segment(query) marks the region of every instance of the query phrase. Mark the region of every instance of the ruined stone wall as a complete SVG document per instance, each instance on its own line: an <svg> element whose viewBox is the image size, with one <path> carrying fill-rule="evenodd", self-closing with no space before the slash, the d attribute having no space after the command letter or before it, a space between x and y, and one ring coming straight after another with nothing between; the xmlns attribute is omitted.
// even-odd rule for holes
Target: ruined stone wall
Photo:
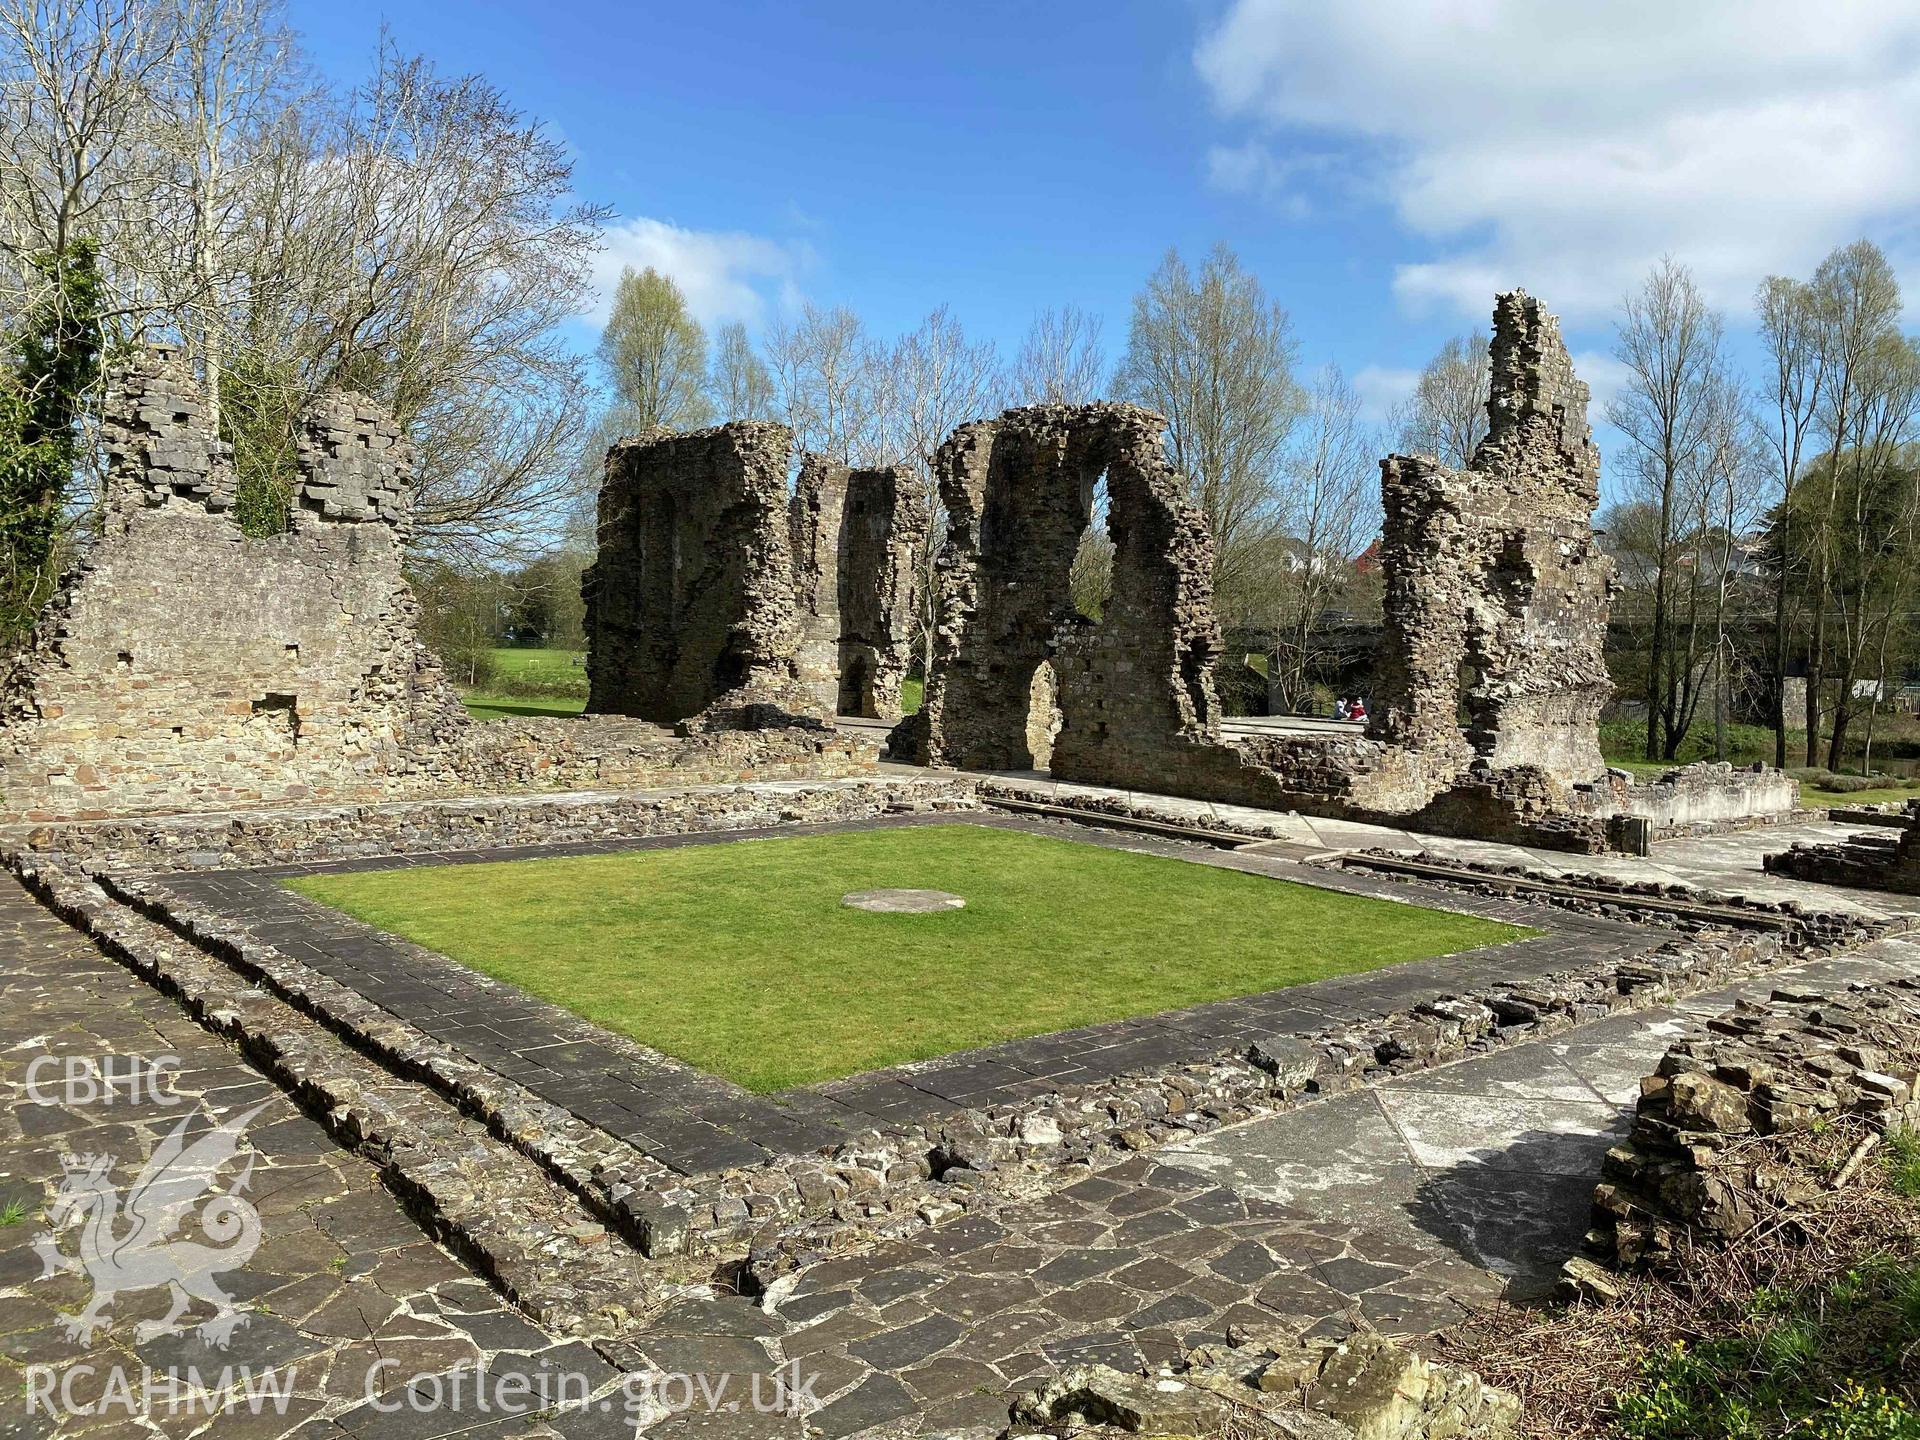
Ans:
<svg viewBox="0 0 1920 1440"><path fill-rule="evenodd" d="M321 802L856 775L872 770L874 743L775 712L684 737L625 716L471 722L416 630L417 605L401 571L411 517L411 451L397 427L375 404L354 395L323 396L301 420L287 533L252 539L232 516L235 482L225 449L212 437L195 379L170 351L152 350L115 377L103 426L110 468L101 530L0 679L0 821L34 823ZM778 587L792 607L791 581L783 569Z"/></svg>
<svg viewBox="0 0 1920 1440"><path fill-rule="evenodd" d="M1603 656L1613 566L1592 538L1600 462L1586 421L1587 387L1575 376L1555 319L1521 291L1497 299L1491 357L1490 430L1466 471L1452 471L1427 458L1394 456L1382 463L1385 622L1369 733L1430 760L1437 774L1470 757L1496 769L1531 765L1559 786L1594 781L1606 771L1598 746L1597 716L1612 691Z"/></svg>
<svg viewBox="0 0 1920 1440"><path fill-rule="evenodd" d="M371 402L351 394L327 397L302 419L289 531L271 537L245 537L230 513L235 485L225 450L211 437L193 378L170 351L146 353L118 378L105 429L110 468L102 532L12 664L0 700L0 807L13 814L67 815L297 800L365 784L365 776L407 771L412 749L431 745L465 723L456 698L415 633L415 603L400 570L409 521L410 449L395 424Z"/></svg>
<svg viewBox="0 0 1920 1440"><path fill-rule="evenodd" d="M838 677L837 706L840 714L894 720L901 718L900 689L908 669L915 608L920 590L914 560L925 539L929 519L910 470L889 467L849 471L838 548L837 571L840 630L837 649Z"/></svg>
<svg viewBox="0 0 1920 1440"><path fill-rule="evenodd" d="M794 660L797 682L825 714L833 714L840 701L841 689L840 639L842 631L841 537L849 498L850 471L811 453L802 460L789 508L789 528L797 625Z"/></svg>
<svg viewBox="0 0 1920 1440"><path fill-rule="evenodd" d="M799 640L787 475L791 438L784 425L741 421L680 435L662 429L612 446L599 499L597 556L583 581L588 648L589 712L627 715L668 724L758 698L814 714L822 709L799 684L795 656Z"/></svg>
<svg viewBox="0 0 1920 1440"><path fill-rule="evenodd" d="M850 468L809 453L802 459L790 508L795 597L800 626L795 658L799 681L823 712L895 720L900 719L900 685L905 676L917 588L914 559L926 532L927 518L908 471L894 467Z"/></svg>
<svg viewBox="0 0 1920 1440"><path fill-rule="evenodd" d="M1074 407L1035 407L959 426L935 454L935 471L947 516L947 533L936 566L939 606L933 660L920 709L894 729L891 752L913 763L995 769L1029 769L1035 762L1028 727L1035 674L1054 657L1057 632L1076 623L1067 582L1072 560L1089 519L1097 466L1090 467L1091 433L1070 420Z"/></svg>
<svg viewBox="0 0 1920 1440"><path fill-rule="evenodd" d="M1874 829L1829 843L1795 842L1788 850L1764 856L1763 867L1769 873L1820 883L1920 896L1920 807L1910 801L1904 826L1898 830Z"/></svg>
<svg viewBox="0 0 1920 1440"><path fill-rule="evenodd" d="M918 762L1000 770L1047 767L1064 776L1112 779L1164 770L1169 752L1217 738L1218 707L1210 676L1221 642L1208 585L1212 547L1203 516L1189 503L1160 446L1165 420L1135 406L1103 404L1024 407L959 428L935 456L949 527L936 570L941 600L933 666L921 710L895 729L893 752ZM1116 546L1112 594L1099 622L1079 615L1072 601L1069 572L1092 517L1094 489L1103 474L1108 482L1110 530Z"/></svg>

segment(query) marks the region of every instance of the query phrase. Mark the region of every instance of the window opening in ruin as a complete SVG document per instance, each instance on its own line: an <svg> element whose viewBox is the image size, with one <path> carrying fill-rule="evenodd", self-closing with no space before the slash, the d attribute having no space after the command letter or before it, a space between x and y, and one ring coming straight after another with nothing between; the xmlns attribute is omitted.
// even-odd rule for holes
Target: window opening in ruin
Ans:
<svg viewBox="0 0 1920 1440"><path fill-rule="evenodd" d="M123 671L131 669L133 657L131 652L123 651L117 653L116 668Z"/></svg>
<svg viewBox="0 0 1920 1440"><path fill-rule="evenodd" d="M1114 547L1109 524L1110 512L1107 474L1103 472L1094 480L1088 504L1088 523L1080 538L1069 572L1070 591L1075 611L1088 619L1099 620L1111 595Z"/></svg>
<svg viewBox="0 0 1920 1440"><path fill-rule="evenodd" d="M1050 769L1054 742L1062 727L1064 718L1057 701L1058 686L1056 673L1050 661L1042 660L1035 669L1030 681L1028 712L1025 734L1031 769L1044 772Z"/></svg>

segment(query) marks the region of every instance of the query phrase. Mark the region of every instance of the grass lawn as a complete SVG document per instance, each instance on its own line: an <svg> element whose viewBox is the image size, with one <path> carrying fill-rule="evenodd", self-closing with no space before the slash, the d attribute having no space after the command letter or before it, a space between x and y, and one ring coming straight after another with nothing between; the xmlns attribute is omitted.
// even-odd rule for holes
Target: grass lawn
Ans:
<svg viewBox="0 0 1920 1440"><path fill-rule="evenodd" d="M461 694L462 702L474 719L489 720L515 716L576 716L582 713L586 702L584 697L506 695L472 691Z"/></svg>
<svg viewBox="0 0 1920 1440"><path fill-rule="evenodd" d="M956 824L690 846L671 850L295 878L292 888L750 1089L767 1092L1016 1038L1221 999L1517 939L1531 932L1503 924L1062 839ZM935 887L967 897L966 909L921 915L882 915L843 907L843 893L877 887Z"/></svg>
<svg viewBox="0 0 1920 1440"><path fill-rule="evenodd" d="M497 648L492 651L493 664L504 689L511 691L533 688L564 694L586 695L587 678L584 666L584 651L567 649L519 648Z"/></svg>

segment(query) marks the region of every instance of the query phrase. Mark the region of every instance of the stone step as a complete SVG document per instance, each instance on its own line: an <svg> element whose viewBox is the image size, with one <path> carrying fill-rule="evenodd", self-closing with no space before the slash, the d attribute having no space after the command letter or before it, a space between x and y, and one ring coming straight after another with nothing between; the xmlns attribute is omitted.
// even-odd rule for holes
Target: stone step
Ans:
<svg viewBox="0 0 1920 1440"><path fill-rule="evenodd" d="M231 1043L345 1145L366 1157L424 1230L452 1250L534 1322L553 1332L579 1336L606 1348L704 1280L663 1270L526 1154L417 1077L400 1076L264 988L247 985L233 969L112 897L87 877L51 866L20 864L19 879L57 915L89 936L103 952L179 1002L203 1026Z"/></svg>

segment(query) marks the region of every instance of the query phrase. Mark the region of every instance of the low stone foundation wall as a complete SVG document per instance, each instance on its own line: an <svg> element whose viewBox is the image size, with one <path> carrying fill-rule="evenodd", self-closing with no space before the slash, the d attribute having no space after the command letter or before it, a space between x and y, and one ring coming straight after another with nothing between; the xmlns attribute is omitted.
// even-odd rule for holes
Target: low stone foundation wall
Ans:
<svg viewBox="0 0 1920 1440"><path fill-rule="evenodd" d="M1920 894L1920 830L1911 825L1901 831L1868 833L1825 844L1796 843L1787 850L1765 856L1762 864L1767 873L1788 876L1809 882L1913 895Z"/></svg>
<svg viewBox="0 0 1920 1440"><path fill-rule="evenodd" d="M1557 1033L1624 1010L1645 1008L1761 970L1823 953L1773 934L1708 933L1678 938L1654 952L1523 984L1503 982L1363 1023L1330 1027L1312 1036L1277 1036L1214 1060L1060 1089L1019 1103L956 1111L938 1121L868 1130L831 1149L691 1178L669 1173L656 1161L459 1055L292 957L166 889L164 876L141 879L15 856L14 867L64 914L190 1004L218 1010L221 992L193 968L210 956L244 982L293 1005L396 1073L426 1082L514 1143L651 1257L741 1261L743 1282L757 1285L873 1240L898 1237L966 1213L989 1213L1169 1142L1421 1069ZM175 937L156 944L156 926Z"/></svg>
<svg viewBox="0 0 1920 1440"><path fill-rule="evenodd" d="M1612 799L1624 802L1625 813L1649 821L1657 838L1709 833L1759 824L1782 823L1800 815L1798 781L1783 771L1759 764L1738 768L1726 763L1703 762L1673 769L1652 780L1616 785Z"/></svg>
<svg viewBox="0 0 1920 1440"><path fill-rule="evenodd" d="M374 805L320 805L0 828L0 852L61 856L72 862L111 862L120 867L146 870L211 869L526 845L550 844L860 819L902 808L973 808L972 782L956 776L858 776L840 779L798 779L672 789L488 796L470 799L400 801Z"/></svg>
<svg viewBox="0 0 1920 1440"><path fill-rule="evenodd" d="M1627 1143L1609 1152L1595 1196L1590 1248L1615 1267L1659 1266L1686 1240L1720 1243L1740 1238L1784 1210L1846 1180L1795 1156L1800 1142L1850 1120L1864 1138L1855 1153L1862 1156L1878 1133L1920 1121L1920 979L1903 979L1831 994L1779 989L1766 1004L1742 1003L1709 1023L1705 1038L1677 1041L1643 1084L1634 1127ZM1605 1278L1577 1259L1567 1273L1572 1288L1604 1289Z"/></svg>
<svg viewBox="0 0 1920 1440"><path fill-rule="evenodd" d="M1381 871L1420 885L1497 896L1509 896L1608 919L1661 924L1687 932L1726 928L1768 930L1784 934L1794 944L1846 947L1910 930L1918 917L1904 916L1870 920L1853 912L1816 910L1793 900L1769 901L1726 895L1681 884L1628 880L1602 875L1562 876L1515 865L1468 862L1423 852L1413 855L1379 848L1343 857L1346 867Z"/></svg>

